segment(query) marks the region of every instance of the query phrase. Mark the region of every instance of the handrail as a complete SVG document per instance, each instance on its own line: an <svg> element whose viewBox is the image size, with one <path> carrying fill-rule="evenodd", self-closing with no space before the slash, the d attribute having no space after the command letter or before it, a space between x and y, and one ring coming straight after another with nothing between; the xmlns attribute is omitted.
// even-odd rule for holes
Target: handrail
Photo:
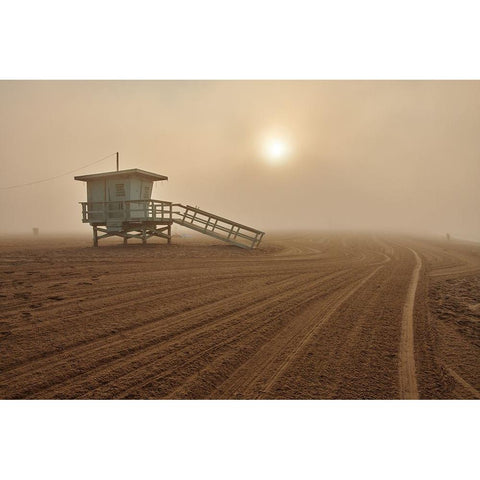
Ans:
<svg viewBox="0 0 480 480"><path fill-rule="evenodd" d="M173 215L172 208L172 202L151 199L147 200L128 200L104 201L78 202L82 205L83 222L86 223L91 221L96 222L106 222L109 220L140 221L171 220ZM134 208L137 204L140 208Z"/></svg>
<svg viewBox="0 0 480 480"><path fill-rule="evenodd" d="M255 233L264 233L264 232L228 219L211 213L189 205L186 206L182 204L178 203L173 203L172 206L178 206L184 208L188 212L190 210L217 220L222 221L226 223L240 227L240 228L248 230Z"/></svg>
<svg viewBox="0 0 480 480"><path fill-rule="evenodd" d="M173 222L233 244L246 248L253 248L259 245L264 235L264 232L192 206L155 199L143 199L141 200L126 200L79 202L82 206L83 223L104 224L117 227L120 222ZM239 242L242 241L248 242L248 246ZM172 207L179 207L178 211ZM135 208L137 204L139 208Z"/></svg>
<svg viewBox="0 0 480 480"><path fill-rule="evenodd" d="M123 200L105 201L101 201L79 202L79 204L86 204L97 203L101 204L118 203L157 203L170 205L174 206L175 205L180 205L178 204L174 204L171 202L160 200L150 199L146 200L144 199L141 199L137 200Z"/></svg>

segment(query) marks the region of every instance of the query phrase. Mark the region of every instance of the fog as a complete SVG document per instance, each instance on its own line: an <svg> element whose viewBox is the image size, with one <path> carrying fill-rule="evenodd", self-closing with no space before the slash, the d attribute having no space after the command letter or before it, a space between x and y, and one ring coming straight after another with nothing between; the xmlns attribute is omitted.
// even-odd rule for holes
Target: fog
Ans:
<svg viewBox="0 0 480 480"><path fill-rule="evenodd" d="M89 232L90 226L82 224L80 202L86 200L86 184L74 180L72 176L115 170L115 156L84 169L79 168L118 150L121 169L138 168L169 176L169 181L155 184L153 198L193 205L265 231L300 229L338 229L389 230L425 234L446 234L480 241L480 81L0 81L0 234L30 232L37 226L41 232ZM273 164L264 149L269 139L279 139L289 148L281 162ZM34 185L6 188L61 175L79 169L74 173Z"/></svg>

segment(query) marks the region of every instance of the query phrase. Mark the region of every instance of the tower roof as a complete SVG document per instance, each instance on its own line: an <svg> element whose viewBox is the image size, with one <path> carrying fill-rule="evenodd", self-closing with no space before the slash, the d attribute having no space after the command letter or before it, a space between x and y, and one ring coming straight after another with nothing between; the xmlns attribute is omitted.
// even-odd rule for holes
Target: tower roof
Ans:
<svg viewBox="0 0 480 480"><path fill-rule="evenodd" d="M80 181L86 181L100 179L110 177L140 177L146 180L155 181L168 180L168 176L160 175L155 173L149 172L139 169L130 169L126 170L121 170L117 171L100 173L87 175L75 176L74 179Z"/></svg>

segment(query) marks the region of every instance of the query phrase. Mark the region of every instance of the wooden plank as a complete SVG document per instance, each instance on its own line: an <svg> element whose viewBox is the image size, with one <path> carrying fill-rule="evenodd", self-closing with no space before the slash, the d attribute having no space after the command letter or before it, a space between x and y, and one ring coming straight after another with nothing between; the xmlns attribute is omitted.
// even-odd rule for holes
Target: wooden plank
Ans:
<svg viewBox="0 0 480 480"><path fill-rule="evenodd" d="M173 220L175 221L174 222L184 226L186 226L194 230L204 234L226 242L237 246L243 248L249 249L252 248L248 245L243 244L239 242L229 239L227 237L217 234L214 232L210 231L206 231L202 228L192 224L187 223L183 224L178 221Z"/></svg>

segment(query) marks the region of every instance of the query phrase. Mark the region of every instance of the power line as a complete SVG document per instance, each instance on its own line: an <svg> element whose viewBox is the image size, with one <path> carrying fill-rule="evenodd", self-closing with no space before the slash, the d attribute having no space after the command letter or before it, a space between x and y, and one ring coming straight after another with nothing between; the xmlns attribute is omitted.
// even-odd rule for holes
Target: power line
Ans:
<svg viewBox="0 0 480 480"><path fill-rule="evenodd" d="M7 190L21 187L28 186L53 180L64 176L69 175L85 168L101 162L102 161L116 154L117 153L112 153L100 159L88 164L73 170L66 172L62 174L44 179L22 184L14 185L6 187L1 187L2 190Z"/></svg>

